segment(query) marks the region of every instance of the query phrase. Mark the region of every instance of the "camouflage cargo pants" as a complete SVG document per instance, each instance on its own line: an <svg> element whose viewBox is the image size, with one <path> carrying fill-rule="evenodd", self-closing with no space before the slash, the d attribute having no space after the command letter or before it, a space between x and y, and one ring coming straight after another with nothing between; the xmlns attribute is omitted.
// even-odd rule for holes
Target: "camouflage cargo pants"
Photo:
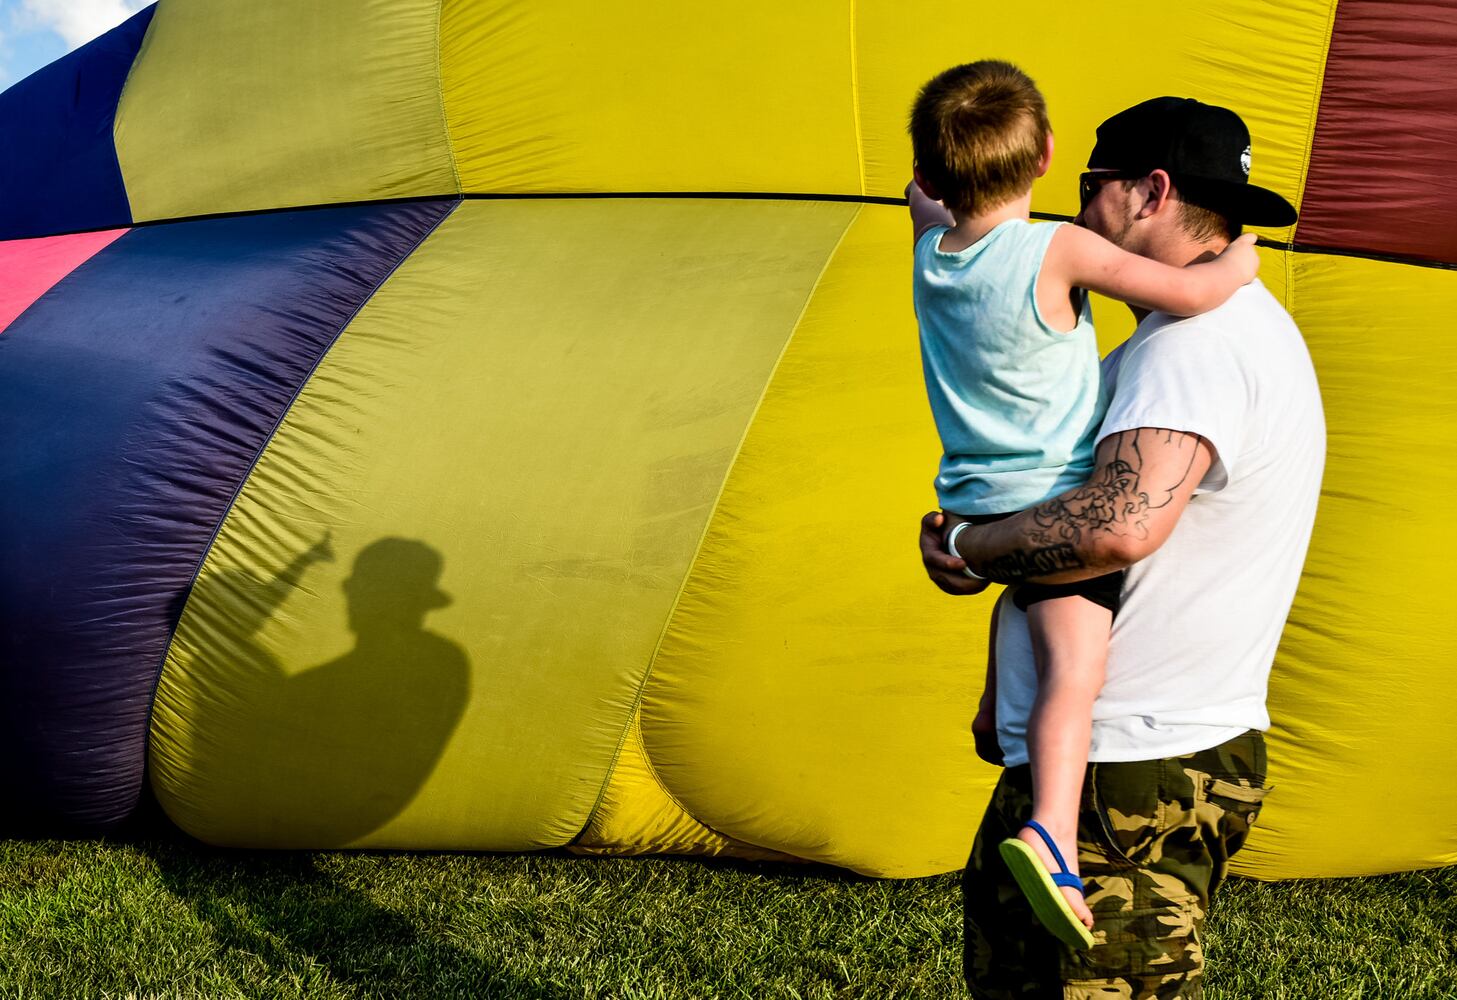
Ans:
<svg viewBox="0 0 1457 1000"><path fill-rule="evenodd" d="M1225 875L1228 859L1243 845L1265 795L1266 756L1262 734L1252 731L1209 750L1164 760L1090 765L1084 784L1078 831L1079 862L1095 924L1095 946L1084 953L1065 948L1037 923L997 852L999 841L1014 834L1031 815L1030 769L1024 765L1004 771L983 819L963 880L966 976L972 996L981 1000L1143 1000L1202 997L1202 924L1212 893Z"/></svg>

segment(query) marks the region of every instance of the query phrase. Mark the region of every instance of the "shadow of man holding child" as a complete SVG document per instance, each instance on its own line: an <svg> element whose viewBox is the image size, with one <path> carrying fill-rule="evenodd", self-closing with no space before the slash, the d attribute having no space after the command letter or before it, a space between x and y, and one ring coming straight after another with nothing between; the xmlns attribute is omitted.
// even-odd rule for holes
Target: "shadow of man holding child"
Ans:
<svg viewBox="0 0 1457 1000"><path fill-rule="evenodd" d="M167 763L165 802L182 824L210 842L243 847L334 848L355 845L403 813L432 775L463 715L470 696L471 668L463 647L424 626L427 614L452 602L438 584L444 562L438 551L417 540L389 537L373 541L359 552L343 585L352 647L332 660L300 670L285 670L279 638L265 639L260 633L302 585L310 566L335 558L328 535L267 580L236 570L201 577L188 605L209 637L209 656L195 656L175 682L177 728L186 732Z"/></svg>
<svg viewBox="0 0 1457 1000"><path fill-rule="evenodd" d="M426 615L452 602L439 585L444 563L438 551L420 541L390 537L371 542L358 553L342 585L352 646L332 660L291 672L283 666L289 651L262 635L266 625L301 591L311 568L335 558L327 535L268 578L231 570L200 579L189 600L189 612L208 633L209 657L194 656L176 679L172 710L187 733L160 751L178 757L168 765L168 807L210 842L236 847L333 848L354 844L402 814L429 779L463 716L470 694L470 663L461 645L425 627ZM382 854L343 855L303 850L235 850L188 842L167 824L151 797L122 837L153 858L161 884L210 927L217 968L260 963L285 994L357 988L370 995L493 996L557 1000L558 991L518 978L500 961L463 950L437 927L374 898L409 880L409 861Z"/></svg>
<svg viewBox="0 0 1457 1000"><path fill-rule="evenodd" d="M302 808L294 816L302 838L344 846L376 830L405 810L433 771L461 718L470 695L470 665L461 646L424 627L425 615L452 602L437 584L443 563L437 551L417 541L386 537L361 550L343 587L348 603L348 626L355 636L354 647L335 659L293 675L278 687L272 714L299 740L299 756L291 773L282 777L298 794L290 797Z"/></svg>

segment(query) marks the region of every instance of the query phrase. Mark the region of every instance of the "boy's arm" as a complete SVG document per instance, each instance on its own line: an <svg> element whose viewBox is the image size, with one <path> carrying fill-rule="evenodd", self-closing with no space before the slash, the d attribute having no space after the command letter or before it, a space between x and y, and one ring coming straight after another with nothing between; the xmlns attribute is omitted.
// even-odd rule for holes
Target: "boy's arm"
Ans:
<svg viewBox="0 0 1457 1000"><path fill-rule="evenodd" d="M940 202L929 197L914 179L907 186L905 193L909 204L913 229L913 246L918 242L927 229L936 226L954 227L956 222L949 210Z"/></svg>
<svg viewBox="0 0 1457 1000"><path fill-rule="evenodd" d="M1230 297L1237 289L1255 278L1259 264L1254 248L1255 236L1249 233L1236 240L1214 260L1178 268L1127 252L1089 230L1070 225L1061 226L1049 246L1038 280L1054 282L1049 295L1054 301L1065 295L1062 287L1087 289L1144 309L1161 311L1176 316L1189 316L1212 310Z"/></svg>

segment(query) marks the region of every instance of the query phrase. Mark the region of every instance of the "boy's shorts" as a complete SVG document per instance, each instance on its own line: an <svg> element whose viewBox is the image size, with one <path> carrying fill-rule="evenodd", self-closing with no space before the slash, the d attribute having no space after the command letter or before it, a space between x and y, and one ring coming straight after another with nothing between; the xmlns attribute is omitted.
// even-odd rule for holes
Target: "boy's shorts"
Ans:
<svg viewBox="0 0 1457 1000"><path fill-rule="evenodd" d="M1229 858L1243 846L1267 792L1265 748L1262 733L1250 731L1209 750L1161 760L1090 764L1085 778L1078 820L1078 855L1088 903L1095 916L1093 948L1075 953L1040 926L997 851L997 844L1016 833L1031 815L1031 777L1028 765L1004 770L981 824L963 880L965 971L971 996L977 1000L1072 1000L1182 998L1189 1000L1202 996L1202 925L1213 893L1226 874Z"/></svg>
<svg viewBox="0 0 1457 1000"><path fill-rule="evenodd" d="M1115 616L1119 610L1124 573L1120 571L1068 584L1046 584L1024 583L1013 588L1010 595L1014 604L1025 613L1033 603L1072 596L1081 597L1108 610ZM988 524L1008 518L1020 511L987 515L956 515L973 524Z"/></svg>

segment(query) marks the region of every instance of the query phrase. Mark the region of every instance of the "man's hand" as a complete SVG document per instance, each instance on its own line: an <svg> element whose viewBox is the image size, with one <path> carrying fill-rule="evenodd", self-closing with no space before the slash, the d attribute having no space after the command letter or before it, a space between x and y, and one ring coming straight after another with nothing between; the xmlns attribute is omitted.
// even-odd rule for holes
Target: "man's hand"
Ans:
<svg viewBox="0 0 1457 1000"><path fill-rule="evenodd" d="M919 541L923 564L932 582L945 592L954 596L966 596L980 593L989 585L988 581L975 579L965 575L966 561L948 554L945 543L946 517L941 511L931 511L922 517Z"/></svg>
<svg viewBox="0 0 1457 1000"><path fill-rule="evenodd" d="M997 766L1004 766L1004 755L997 739L994 707L989 707L984 703L973 720L971 727L977 756L985 762Z"/></svg>

